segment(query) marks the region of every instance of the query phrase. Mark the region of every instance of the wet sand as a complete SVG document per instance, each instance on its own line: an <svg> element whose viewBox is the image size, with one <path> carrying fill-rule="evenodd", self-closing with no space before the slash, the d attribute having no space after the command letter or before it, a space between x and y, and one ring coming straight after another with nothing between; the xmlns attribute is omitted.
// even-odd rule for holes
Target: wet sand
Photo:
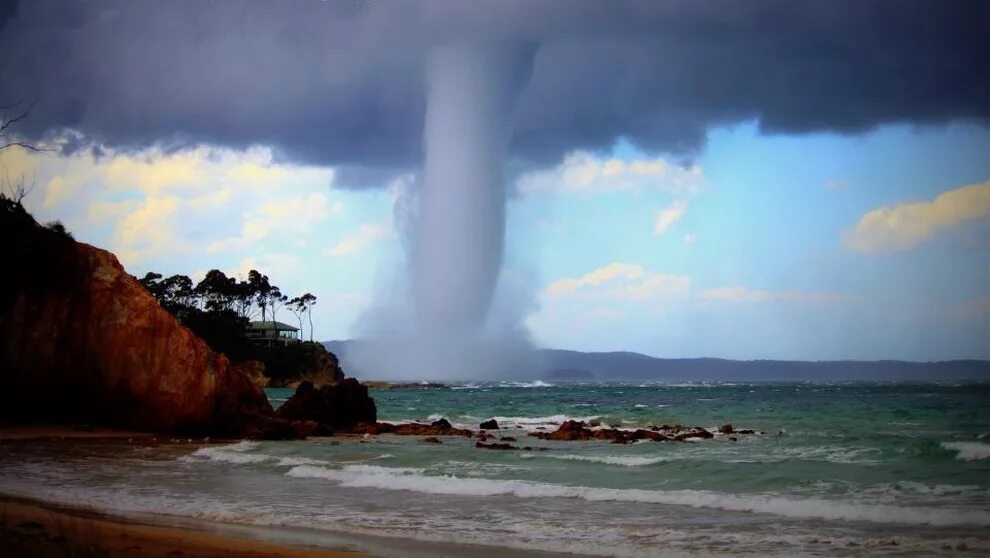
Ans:
<svg viewBox="0 0 990 558"><path fill-rule="evenodd" d="M218 558L223 557L246 558L274 557L293 558L361 558L371 555L350 551L300 547L271 543L245 537L227 536L194 529L146 524L102 515L87 511L69 509L0 496L0 555L22 557L119 557ZM125 443L183 443L202 440L174 439L168 436L79 425L30 426L0 427L0 443L63 440L102 440Z"/></svg>
<svg viewBox="0 0 990 558"><path fill-rule="evenodd" d="M157 436L153 434L85 425L44 425L6 426L0 425L0 443L7 440L16 440L20 441L33 440L83 439L151 440ZM165 439L169 437L160 435L157 438Z"/></svg>
<svg viewBox="0 0 990 558"><path fill-rule="evenodd" d="M24 557L119 557L250 558L271 557L294 558L361 558L371 555L342 550L296 547L187 529L140 524L99 515L10 499L0 499L0 555Z"/></svg>

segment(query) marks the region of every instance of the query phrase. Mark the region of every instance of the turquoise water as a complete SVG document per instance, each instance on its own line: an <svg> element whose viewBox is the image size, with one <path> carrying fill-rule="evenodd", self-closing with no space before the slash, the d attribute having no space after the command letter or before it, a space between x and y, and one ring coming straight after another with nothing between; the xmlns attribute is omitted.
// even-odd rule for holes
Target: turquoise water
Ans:
<svg viewBox="0 0 990 558"><path fill-rule="evenodd" d="M106 448L0 447L0 492L124 512L154 513L235 523L301 528L313 533L350 533L585 555L637 556L753 554L758 555L973 555L990 551L990 384L746 384L678 385L614 384L553 385L538 383L461 384L452 389L373 389L381 421L447 420L476 430L480 421L494 417L503 427L499 434L533 447L531 451L477 450L469 438L446 438L441 445L424 445L419 438L388 436L314 439L302 442L270 442L129 449L108 459ZM676 423L713 428L725 423L761 431L761 435L716 438L685 443L550 442L527 435L539 429L551 430L568 418L594 420L624 428ZM288 390L268 390L276 406L292 393Z"/></svg>

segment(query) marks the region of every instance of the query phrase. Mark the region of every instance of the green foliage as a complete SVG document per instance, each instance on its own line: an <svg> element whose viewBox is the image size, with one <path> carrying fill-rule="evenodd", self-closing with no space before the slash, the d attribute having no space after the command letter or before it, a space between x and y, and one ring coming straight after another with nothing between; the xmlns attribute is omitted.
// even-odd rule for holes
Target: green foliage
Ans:
<svg viewBox="0 0 990 558"><path fill-rule="evenodd" d="M255 347L245 336L244 331L248 323L247 319L230 310L208 311L203 311L196 309L188 309L186 315L180 321L208 344L212 349L222 352L235 361L240 361L254 358Z"/></svg>
<svg viewBox="0 0 990 558"><path fill-rule="evenodd" d="M5 259L8 263L0 277L0 311L9 306L19 294L50 290L57 292L70 285L77 272L78 262L72 257L74 244L63 226L60 230L40 225L22 205L23 193L4 191L0 192L0 238L6 239Z"/></svg>
<svg viewBox="0 0 990 558"><path fill-rule="evenodd" d="M297 315L302 330L302 317L309 313L317 298L309 293L290 299L264 275L252 269L244 282L215 269L209 271L199 283L194 285L189 277L182 275L165 276L151 271L139 280L161 305L215 350L225 353L234 361L259 360L266 364L266 374L275 379L289 379L298 374L301 364L312 359L312 347L304 347L301 342L287 345L261 346L253 343L245 337L245 329L252 318L260 317L262 321L274 320L278 309L284 306ZM310 335L312 339L312 321L310 316Z"/></svg>
<svg viewBox="0 0 990 558"><path fill-rule="evenodd" d="M71 240L74 238L70 231L69 232L63 223L59 220L55 220L45 224L45 228L65 237Z"/></svg>

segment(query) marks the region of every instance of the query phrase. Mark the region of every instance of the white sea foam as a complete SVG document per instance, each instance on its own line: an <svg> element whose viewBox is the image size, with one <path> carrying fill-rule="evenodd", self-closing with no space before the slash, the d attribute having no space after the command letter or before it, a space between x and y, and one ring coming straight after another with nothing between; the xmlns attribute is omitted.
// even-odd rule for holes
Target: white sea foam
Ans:
<svg viewBox="0 0 990 558"><path fill-rule="evenodd" d="M532 430L538 427L548 428L557 426L564 422L569 420L589 422L600 418L600 416L588 416L578 417L559 414L558 415L540 416L535 417L513 416L499 416L493 417L502 428L519 426L525 429Z"/></svg>
<svg viewBox="0 0 990 558"><path fill-rule="evenodd" d="M632 502L682 506L740 512L751 512L798 518L811 518L889 523L948 526L953 525L990 525L990 511L863 504L842 501L810 498L806 499L767 495L733 495L691 490L663 491L636 489L619 489L560 485L517 480L469 479L446 476L422 475L414 469L396 469L364 465L337 469L303 465L291 468L285 475L292 477L325 479L336 482L345 487L411 491L431 494L465 496L513 496L521 498L575 498L591 501Z"/></svg>
<svg viewBox="0 0 990 558"><path fill-rule="evenodd" d="M946 449L958 452L957 459L968 461L977 460L990 459L990 444L978 442L944 442L940 445Z"/></svg>
<svg viewBox="0 0 990 558"><path fill-rule="evenodd" d="M237 493L213 494L208 491L186 491L153 484L135 487L82 483L64 484L59 476L42 483L21 481L21 472L39 472L37 465L16 467L17 476L0 476L0 493L38 499L108 513L147 513L251 525L302 527L342 533L418 539L424 541L493 545L507 549L541 550L553 553L638 558L705 556L768 555L785 556L835 554L853 543L859 546L848 553L884 552L882 544L896 538L899 552L914 555L937 555L944 544L967 544L968 554L983 555L990 551L986 537L980 534L985 522L968 531L939 532L917 528L917 536L909 534L914 527L883 529L867 526L848 530L848 537L836 532L847 528L837 525L828 532L829 543L812 541L822 539L823 524L815 520L805 523L762 521L736 523L730 520L717 530L696 530L691 515L672 507L670 516L658 509L658 516L672 519L653 523L624 520L620 511L614 523L567 511L574 508L565 501L555 505L499 508L498 502L479 508L466 499L462 513L425 513L421 505L410 509L386 505L366 510L353 502L368 502L369 494L326 491L328 496L315 507L308 501L239 498ZM498 494L511 494L508 488L516 484L523 493L547 486L548 497L557 497L559 489L583 490L579 487L568 487L511 481L494 481L505 483ZM395 476L413 479L420 474L417 469L393 469L363 466L346 469L340 473L361 474L400 471ZM562 496L610 502L657 500L574 494ZM690 494L712 495L685 491L672 493L687 498ZM448 477L436 477L439 482L450 482ZM384 492L385 502L396 499ZM886 505L885 510L906 508ZM750 500L757 503L762 499L751 495ZM943 511L955 514L951 506ZM794 500L799 507L805 500Z"/></svg>
<svg viewBox="0 0 990 558"><path fill-rule="evenodd" d="M669 458L663 457L631 456L594 456L571 454L553 455L555 454L542 454L524 453L519 456L525 458L539 457L571 461L580 461L622 466L627 467L639 467L651 465L669 460Z"/></svg>
<svg viewBox="0 0 990 558"><path fill-rule="evenodd" d="M244 464L259 463L274 459L269 455L261 454L245 453L258 447L258 442L243 441L234 444L219 446L204 447L197 450L191 454L179 459L183 461L192 462L199 460L206 460L237 464Z"/></svg>
<svg viewBox="0 0 990 558"><path fill-rule="evenodd" d="M481 385L472 383L456 386L451 386L450 389L455 390L476 389L482 387Z"/></svg>
<svg viewBox="0 0 990 558"><path fill-rule="evenodd" d="M203 447L188 455L178 457L179 461L190 463L203 462L216 462L243 465L263 463L273 463L277 466L284 467L292 467L302 465L329 465L334 462L320 459L296 456L278 456L261 453L247 453L259 446L257 442L243 441L235 444L219 446ZM351 463L360 463L366 461L389 458L392 454L383 454L373 457L350 460Z"/></svg>
<svg viewBox="0 0 990 558"><path fill-rule="evenodd" d="M324 460L302 457L284 457L279 460L277 464L279 466L287 466L289 467L301 465L325 465L330 463Z"/></svg>
<svg viewBox="0 0 990 558"><path fill-rule="evenodd" d="M854 448L821 446L822 447L805 447L783 448L768 454L768 460L777 461L799 460L812 461L824 461L833 463L867 465L876 465L881 462L878 458L880 452L879 448Z"/></svg>
<svg viewBox="0 0 990 558"><path fill-rule="evenodd" d="M249 441L244 440L233 444L221 446L217 446L214 448L226 451L233 451L237 452L248 451L255 449L260 445L259 442Z"/></svg>
<svg viewBox="0 0 990 558"><path fill-rule="evenodd" d="M520 382L516 381L510 382L503 382L499 384L499 387L529 388L555 387L556 385L540 380L529 382Z"/></svg>

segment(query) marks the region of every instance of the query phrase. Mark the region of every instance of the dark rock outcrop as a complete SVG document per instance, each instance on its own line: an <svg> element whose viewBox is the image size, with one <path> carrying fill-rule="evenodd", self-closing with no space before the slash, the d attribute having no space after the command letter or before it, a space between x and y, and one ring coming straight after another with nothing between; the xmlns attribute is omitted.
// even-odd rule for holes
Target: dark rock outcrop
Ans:
<svg viewBox="0 0 990 558"><path fill-rule="evenodd" d="M483 422L479 426L479 428L487 430L498 430L499 426L496 420L494 418Z"/></svg>
<svg viewBox="0 0 990 558"><path fill-rule="evenodd" d="M310 382L302 382L296 390L295 394L278 409L275 415L279 418L294 421L313 421L331 430L350 430L359 423L376 423L377 411L373 400L368 395L368 389L352 377L334 384L327 384L317 388Z"/></svg>
<svg viewBox="0 0 990 558"><path fill-rule="evenodd" d="M433 444L439 444L443 443L436 437L430 436L432 437L427 437L422 440L424 443Z"/></svg>
<svg viewBox="0 0 990 558"><path fill-rule="evenodd" d="M451 423L444 418L440 418L439 420L432 422L430 426L434 428L443 429L451 429L452 427Z"/></svg>
<svg viewBox="0 0 990 558"><path fill-rule="evenodd" d="M127 273L113 254L72 240L69 236L41 227L18 203L0 198L0 232L6 240L0 256L7 263L0 285L0 422L14 423L51 422L84 423L139 430L237 437L277 432L291 436L291 424L272 423L273 412L265 395L252 379L252 370L232 363L178 323L135 278Z"/></svg>
<svg viewBox="0 0 990 558"><path fill-rule="evenodd" d="M568 420L561 424L555 432L533 432L529 435L546 440L570 441L579 440L608 440L616 444L625 444L641 440L660 441L682 441L692 438L711 438L715 436L706 429L698 427L669 426L653 427L651 429L623 430L615 428L591 428L582 421ZM741 429L735 433L744 433Z"/></svg>
<svg viewBox="0 0 990 558"><path fill-rule="evenodd" d="M287 387L296 388L304 382L309 382L317 386L336 383L344 380L344 375L336 355L327 351L322 344L305 342L289 345L282 348L275 348L267 350L265 369L267 374L271 379L271 387Z"/></svg>
<svg viewBox="0 0 990 558"><path fill-rule="evenodd" d="M488 444L480 442L475 442L475 448L482 449L507 450L511 450L518 449L517 447L507 443L492 443Z"/></svg>
<svg viewBox="0 0 990 558"><path fill-rule="evenodd" d="M427 436L459 436L470 437L474 436L474 432L468 429L454 428L446 419L441 419L430 424L418 423L409 423L395 424L384 422L366 422L358 424L347 430L348 433L374 435L385 434Z"/></svg>

